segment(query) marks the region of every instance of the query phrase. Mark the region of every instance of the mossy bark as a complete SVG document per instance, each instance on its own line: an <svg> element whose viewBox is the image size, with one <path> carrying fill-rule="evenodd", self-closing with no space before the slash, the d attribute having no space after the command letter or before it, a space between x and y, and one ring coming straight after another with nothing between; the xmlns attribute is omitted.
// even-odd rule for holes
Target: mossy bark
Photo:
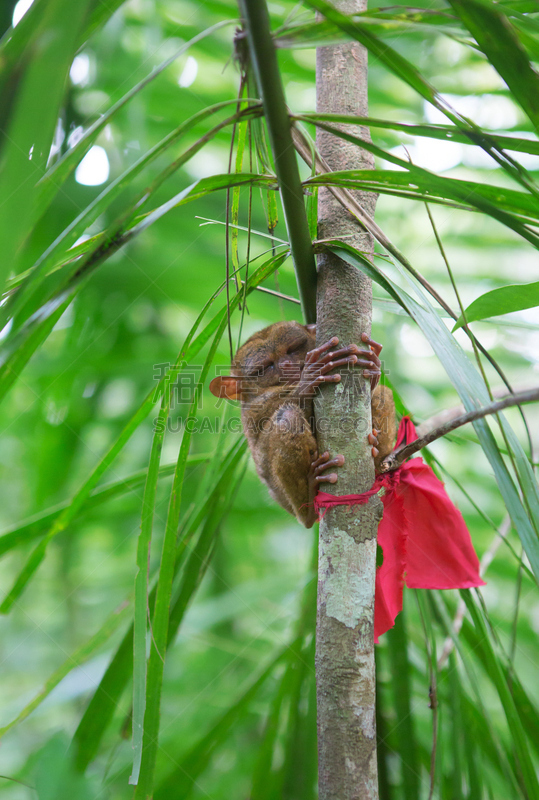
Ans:
<svg viewBox="0 0 539 800"><path fill-rule="evenodd" d="M372 800L378 797L375 709L375 676L373 628L377 528L381 514L381 502L375 497L366 505L328 510L320 525L320 540L316 664L317 679L320 800ZM343 371L340 385L323 387L315 403L319 451L345 455L345 465L340 469L337 485L322 484L322 489L339 495L363 492L371 487L374 479L374 468L367 436L371 429L370 386L359 371ZM370 333L372 309L371 283L361 272L333 256L325 254L318 259L317 343L321 344L337 334L341 345L360 343L362 332ZM319 48L317 52L317 109L321 112L367 115L367 53L358 43L348 44ZM320 189L318 238L346 236L361 251L372 254L373 240L327 190ZM372 158L367 152L319 130L317 140L318 150L333 170L373 168ZM342 0L335 5L345 14L366 10L366 0ZM373 217L376 199L374 194L356 193L357 198L367 212ZM361 129L362 137L368 136L368 130Z"/></svg>

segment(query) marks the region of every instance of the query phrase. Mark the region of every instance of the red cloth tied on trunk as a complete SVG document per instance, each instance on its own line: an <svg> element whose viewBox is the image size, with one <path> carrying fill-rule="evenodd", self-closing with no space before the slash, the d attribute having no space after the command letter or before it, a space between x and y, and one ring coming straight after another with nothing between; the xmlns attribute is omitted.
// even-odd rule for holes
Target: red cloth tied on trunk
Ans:
<svg viewBox="0 0 539 800"><path fill-rule="evenodd" d="M360 495L335 496L320 491L315 498L316 512L339 505L356 505L365 503L382 488L386 490L381 498L384 506L383 518L378 529L378 542L383 552L383 563L376 571L375 596L374 633L375 642L394 625L396 616L402 609L402 594L404 583L410 588L443 589L469 588L485 585L479 574L479 562L473 547L468 529L460 512L449 498L442 483L419 456L406 462L395 471L378 476L370 490ZM407 444L418 438L410 418L405 416L400 423L396 447L406 440Z"/></svg>

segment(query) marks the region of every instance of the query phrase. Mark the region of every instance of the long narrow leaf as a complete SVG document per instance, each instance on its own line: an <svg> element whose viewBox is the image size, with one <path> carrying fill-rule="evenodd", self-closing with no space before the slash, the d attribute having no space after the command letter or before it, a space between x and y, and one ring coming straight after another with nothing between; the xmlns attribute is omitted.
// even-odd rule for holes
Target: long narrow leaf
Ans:
<svg viewBox="0 0 539 800"><path fill-rule="evenodd" d="M479 635L478 646L482 648L490 666L492 678L504 709L513 740L523 780L529 797L539 796L539 783L529 750L527 741L515 703L499 661L494 654L487 628L482 614L470 591L462 590L461 592Z"/></svg>
<svg viewBox="0 0 539 800"><path fill-rule="evenodd" d="M61 315L66 309L81 286L81 281L89 277L90 272L120 248L174 208L218 190L239 184L257 183L263 185L272 185L273 179L268 176L250 175L244 174L236 176L225 175L215 176L198 181L152 212L143 217L141 221L134 221L132 226L126 233L111 240L102 234L94 250L79 268L69 289L64 290L33 315L24 326L11 337L5 339L0 350L0 401L3 399L37 348L47 337Z"/></svg>
<svg viewBox="0 0 539 800"><path fill-rule="evenodd" d="M413 64L384 42L379 39L370 31L368 26L341 13L325 0L307 0L308 5L317 10L342 30L362 44L390 70L442 113L463 132L472 134L481 134L481 130L472 121L456 111L449 104L422 76ZM477 143L497 161L515 180L523 185L537 197L539 197L539 190L531 177L524 168L495 146L491 147L479 136Z"/></svg>
<svg viewBox="0 0 539 800"><path fill-rule="evenodd" d="M489 59L489 63L495 68L511 90L513 96L525 111L537 130L539 130L539 75L531 64L517 35L504 13L492 3L475 0L448 0L453 10L473 36L481 49Z"/></svg>
<svg viewBox="0 0 539 800"><path fill-rule="evenodd" d="M9 270L17 271L17 262L24 242L36 220L38 208L35 186L36 181L44 172L52 143L64 90L65 80L74 56L80 31L88 9L89 0L81 0L74 5L68 0L51 0L45 5L40 24L34 31L33 47L18 89L12 117L3 127L5 134L0 159L0 200L2 211L0 218L0 251L2 255L0 266L0 286L2 290ZM48 69L43 69L43 63L48 64Z"/></svg>
<svg viewBox="0 0 539 800"><path fill-rule="evenodd" d="M412 136L426 137L449 142L457 142L470 145L476 145L481 141L501 149L539 155L539 142L535 140L483 131L464 133L457 127L446 125L405 123L353 115L317 113L304 113L295 117L304 121L316 121L337 124L341 123L361 125L388 130L397 131Z"/></svg>
<svg viewBox="0 0 539 800"><path fill-rule="evenodd" d="M167 800L172 797L181 797L186 800L190 795L197 779L208 763L215 749L224 739L232 725L246 712L259 690L272 674L285 655L288 648L283 648L270 661L269 665L252 681L247 690L243 692L237 701L230 706L201 740L195 744L181 760L176 768L162 783L155 792L155 800Z"/></svg>
<svg viewBox="0 0 539 800"><path fill-rule="evenodd" d="M164 389L160 412L154 431L142 506L141 526L137 546L135 585L133 699L132 727L133 731L133 767L129 783L137 785L142 755L143 725L145 706L146 678L146 641L148 614L148 589L151 541L156 500L160 458L170 407L172 390L170 380Z"/></svg>
<svg viewBox="0 0 539 800"><path fill-rule="evenodd" d="M465 309L465 319L461 316L454 325L453 332L464 324L483 319L531 308L539 305L539 282L525 284L517 284L505 286L495 289L480 296Z"/></svg>
<svg viewBox="0 0 539 800"><path fill-rule="evenodd" d="M173 383L180 372L186 365L186 361L181 359L182 350L178 361L161 379L156 388L150 391L137 411L126 425L118 438L87 479L68 506L55 521L45 536L32 553L0 607L0 613L7 613L24 590L28 582L43 560L49 543L56 536L67 528L105 472L134 432L150 412L159 398L168 381ZM250 280L250 290L266 277L287 257L285 253L271 259L256 270ZM189 351L190 346L198 325L204 315L206 308L214 300L214 294L199 316L184 344L185 351ZM234 304L239 303L239 296L235 295ZM214 349L218 346L214 342Z"/></svg>
<svg viewBox="0 0 539 800"><path fill-rule="evenodd" d="M28 518L6 530L0 535L0 556L29 541L40 536L69 504L71 499L58 504ZM79 509L78 516L91 510L110 500L133 493L145 484L148 472L146 467L122 479L108 483L92 491L85 503ZM199 465L212 459L210 454L191 454L188 459L189 466ZM159 478L169 477L174 473L175 463L159 466L158 474Z"/></svg>
<svg viewBox="0 0 539 800"><path fill-rule="evenodd" d="M1 311L0 326L4 326L11 317L15 317L15 331L36 307L29 304L29 299L36 294L46 275L54 271L58 264L72 264L72 253L70 249L75 242L122 193L128 189L138 175L197 125L231 104L230 100L203 109L181 124L146 153L122 174L108 185L56 238L37 260L20 287ZM129 200L129 204L122 212L95 241L93 252L98 251L107 240L111 242L129 228L129 221L136 214L140 214L141 206L149 201L160 185L193 157L201 147L218 134L220 130L236 121L237 114L224 120L201 137L170 164L152 181L151 186L137 192L135 197ZM82 250L90 259L93 253L86 247ZM24 305L25 315L18 319L18 312ZM85 259L74 267L79 270ZM40 303L43 304L43 298L39 297ZM258 113L256 109L248 113Z"/></svg>
<svg viewBox="0 0 539 800"><path fill-rule="evenodd" d="M70 672L83 663L110 638L115 631L128 619L131 609L125 604L110 616L97 633L75 651L48 679L39 693L21 711L12 721L0 729L0 737L29 716L49 695L52 691L63 679Z"/></svg>
<svg viewBox="0 0 539 800"><path fill-rule="evenodd" d="M202 385L205 381L216 350L227 324L228 319L223 319L212 344L201 373L187 419L179 454L176 472L174 477L162 551L153 622L153 631L147 677L146 708L144 723L143 753L140 778L135 791L135 798L147 798L152 792L159 733L160 707L165 652L168 639L169 617L169 610L174 568L174 548L180 512L183 480L191 436L188 420L195 417ZM230 306L230 313L237 307L244 293L238 292L232 300ZM259 279L261 268L249 280L250 287L254 286ZM273 267L277 268L279 261L284 259L278 256L274 261Z"/></svg>
<svg viewBox="0 0 539 800"><path fill-rule="evenodd" d="M539 578L539 540L535 526L539 521L539 516L535 512L539 491L529 463L517 439L503 415L499 415L505 433L510 439L527 500L532 509L531 519L520 497L487 422L481 419L473 424L487 458L493 468L500 491L529 559L535 575ZM392 288L393 296L397 295L399 300L422 330L439 358L462 401L466 410L471 410L488 401L488 394L479 374L428 302L424 296L422 306L393 283ZM380 270L374 269L363 256L348 245L330 248L335 254L364 271L368 271L375 281L380 275L382 285L387 285L388 281Z"/></svg>
<svg viewBox="0 0 539 800"><path fill-rule="evenodd" d="M175 53L153 69L151 73L143 79L130 90L119 100L102 114L88 129L74 146L57 162L48 170L39 183L41 207L45 210L60 187L69 176L93 144L99 134L110 122L111 118L135 96L177 59L197 43L221 28L235 23L235 20L226 20L217 23L198 34L180 47Z"/></svg>
<svg viewBox="0 0 539 800"><path fill-rule="evenodd" d="M85 712L74 735L73 746L76 753L76 763L79 770L83 772L96 755L103 735L111 721L117 706L133 671L133 626L131 626L114 655ZM245 452L245 447L241 441L232 446L224 459L212 490L203 504L184 531L182 540L177 549L175 557L175 574L182 567L187 552L186 547L206 516L215 505L217 497L221 497L221 481L229 483L234 472ZM177 627L183 618L183 613L175 613L180 597L175 601L171 614L172 618L169 628L169 644L177 632ZM153 610L156 592L155 585L150 593L148 605Z"/></svg>

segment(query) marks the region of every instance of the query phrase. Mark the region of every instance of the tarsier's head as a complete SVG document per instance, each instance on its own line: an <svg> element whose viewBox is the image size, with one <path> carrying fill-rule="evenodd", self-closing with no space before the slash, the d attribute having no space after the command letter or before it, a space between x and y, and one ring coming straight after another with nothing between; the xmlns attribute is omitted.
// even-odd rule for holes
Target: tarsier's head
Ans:
<svg viewBox="0 0 539 800"><path fill-rule="evenodd" d="M231 375L215 377L210 384L210 390L217 397L225 397L232 400L246 401L272 386L299 382L305 359L306 353L315 347L315 325L304 326L296 322L278 322L256 333L248 339L236 353L231 369Z"/></svg>

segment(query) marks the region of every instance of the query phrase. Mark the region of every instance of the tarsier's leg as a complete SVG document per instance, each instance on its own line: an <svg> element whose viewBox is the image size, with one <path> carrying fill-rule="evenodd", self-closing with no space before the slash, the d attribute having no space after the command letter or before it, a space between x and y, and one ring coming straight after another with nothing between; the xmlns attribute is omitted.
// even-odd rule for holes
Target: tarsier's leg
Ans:
<svg viewBox="0 0 539 800"><path fill-rule="evenodd" d="M275 482L272 493L276 500L287 510L294 514L301 523L307 527L312 527L316 519L313 502L320 482L336 483L337 477L335 473L324 476L323 471L331 467L339 467L345 462L342 455L330 460L329 452L318 458L316 441L309 424L302 410L295 404L290 403L280 407L272 417L272 432L270 458Z"/></svg>
<svg viewBox="0 0 539 800"><path fill-rule="evenodd" d="M371 385L371 408L373 432L368 436L368 440L372 447L372 452L377 472L380 463L393 449L396 436L396 425L393 395L389 388L379 384L381 373L381 363L379 358L382 348L381 344L371 339L368 334L362 333L361 341L369 345L369 351L360 351L357 366L364 367L363 376L370 379Z"/></svg>
<svg viewBox="0 0 539 800"><path fill-rule="evenodd" d="M396 424L395 409L392 391L386 386L379 384L371 395L371 407L373 431L373 435L369 435L369 442L374 445L373 449L375 468L378 472L379 465L394 448L396 437Z"/></svg>

